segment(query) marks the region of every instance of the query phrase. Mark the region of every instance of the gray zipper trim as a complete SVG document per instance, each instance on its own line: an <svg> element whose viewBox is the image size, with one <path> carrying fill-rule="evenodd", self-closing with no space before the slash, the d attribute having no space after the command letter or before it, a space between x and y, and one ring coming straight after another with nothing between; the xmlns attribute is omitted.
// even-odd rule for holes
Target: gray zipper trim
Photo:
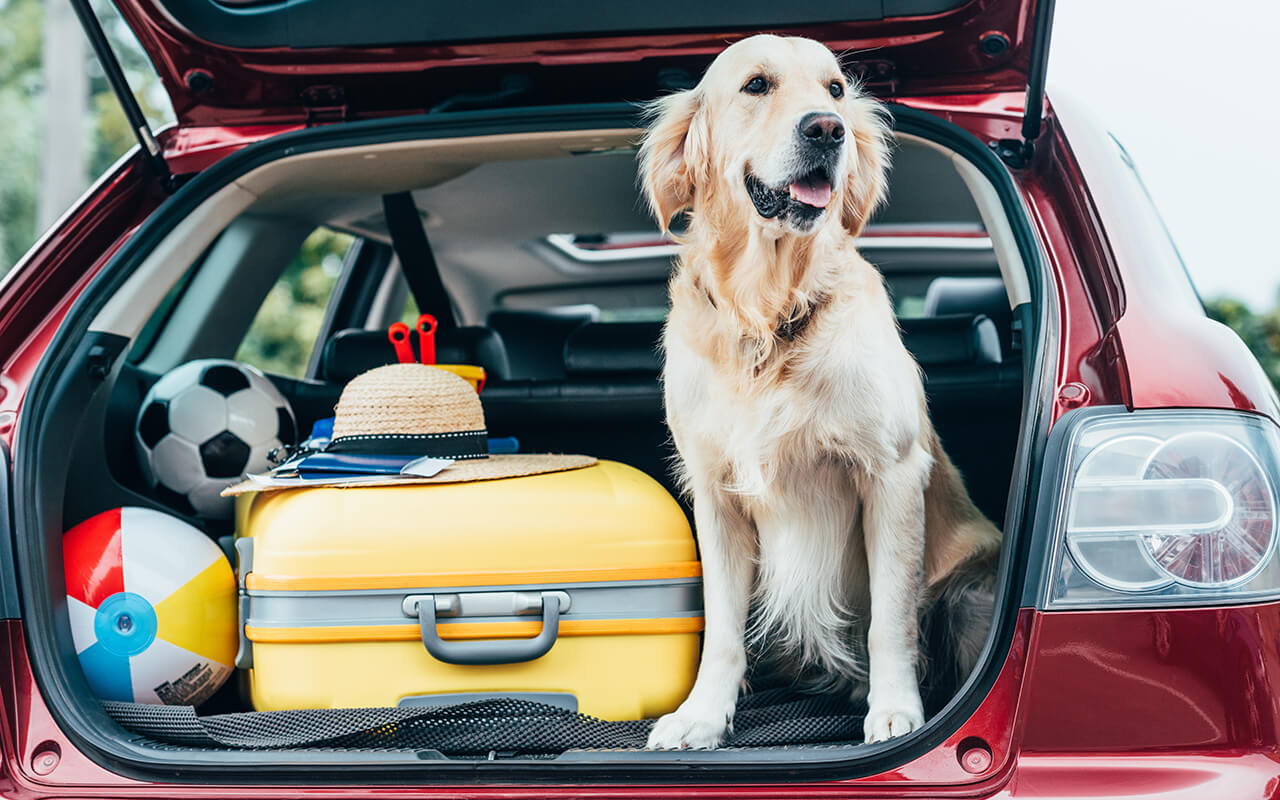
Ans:
<svg viewBox="0 0 1280 800"><path fill-rule="evenodd" d="M684 579L583 584L550 584L538 586L454 587L386 590L292 592L270 591L246 591L243 596L248 605L245 624L263 628L289 628L394 625L414 626L418 618L405 614L405 598L428 594L440 598L438 624L445 626L461 623L505 622L538 616L519 600L523 593L557 592L567 594L569 601L561 617L566 620L596 620L672 618L695 618L703 615L701 579ZM494 613L500 607L511 607L510 612Z"/></svg>

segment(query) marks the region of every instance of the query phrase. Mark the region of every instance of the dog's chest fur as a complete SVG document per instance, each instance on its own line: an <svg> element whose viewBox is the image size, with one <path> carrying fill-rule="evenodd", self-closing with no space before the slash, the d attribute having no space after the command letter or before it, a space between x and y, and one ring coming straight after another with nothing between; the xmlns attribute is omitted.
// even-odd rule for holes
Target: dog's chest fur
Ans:
<svg viewBox="0 0 1280 800"><path fill-rule="evenodd" d="M901 343L887 298L877 283L879 297L863 297L854 305L843 292L836 294L807 321L803 334L794 341L775 341L766 360L755 362L756 346L714 329L705 319L719 313L705 303L687 304L675 297L665 340L664 390L668 416L685 460L696 459L699 467L714 466L726 488L745 498L765 496L782 487L778 477L802 472L828 460L844 465L844 472L871 474L900 459L921 433L922 391L918 370ZM697 324L685 324L688 317L703 318Z"/></svg>
<svg viewBox="0 0 1280 800"><path fill-rule="evenodd" d="M853 297L849 286L838 286L793 342L777 341L769 358L752 366L755 348L722 332L716 310L693 292L674 284L672 313L665 339L664 389L669 421L681 455L683 479L721 497L748 517L755 532L756 575L753 632L758 644L787 652L802 664L819 665L825 675L859 679L865 672L864 634L869 608L866 555L860 525L860 485L916 445L921 432L922 392L918 370L902 346L887 296L877 278Z"/></svg>

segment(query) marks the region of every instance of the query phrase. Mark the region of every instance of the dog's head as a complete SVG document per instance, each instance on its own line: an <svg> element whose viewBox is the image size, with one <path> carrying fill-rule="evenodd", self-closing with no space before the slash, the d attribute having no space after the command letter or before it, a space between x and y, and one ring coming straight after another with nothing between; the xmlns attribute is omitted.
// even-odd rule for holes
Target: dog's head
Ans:
<svg viewBox="0 0 1280 800"><path fill-rule="evenodd" d="M827 224L840 224L855 236L883 197L888 158L888 130L882 105L861 93L843 73L835 56L820 43L807 39L759 35L734 43L716 58L696 88L664 97L653 105L654 118L640 150L640 176L652 210L664 230L675 213L688 207L715 206L720 212L745 216L773 236L810 234Z"/></svg>

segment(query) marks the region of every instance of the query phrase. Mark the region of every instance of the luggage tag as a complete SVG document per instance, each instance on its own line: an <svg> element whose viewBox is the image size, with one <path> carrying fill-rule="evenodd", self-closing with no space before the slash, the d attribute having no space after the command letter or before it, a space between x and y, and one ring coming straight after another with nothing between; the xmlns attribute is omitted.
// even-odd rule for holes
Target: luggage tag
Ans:
<svg viewBox="0 0 1280 800"><path fill-rule="evenodd" d="M436 458L425 456L410 462L400 469L400 474L407 476L430 478L435 476L454 463L453 459Z"/></svg>
<svg viewBox="0 0 1280 800"><path fill-rule="evenodd" d="M266 474L249 474L249 479L264 487L303 487L322 483L328 485L352 485L364 482L382 482L399 477L410 478L416 477L429 478L437 475L455 461L451 459L412 456L337 454L313 453L286 463Z"/></svg>
<svg viewBox="0 0 1280 800"><path fill-rule="evenodd" d="M313 477L322 478L343 476L360 477L372 475L391 476L433 477L455 462L453 459L388 455L368 455L317 453L303 459L295 465L296 475L301 478Z"/></svg>

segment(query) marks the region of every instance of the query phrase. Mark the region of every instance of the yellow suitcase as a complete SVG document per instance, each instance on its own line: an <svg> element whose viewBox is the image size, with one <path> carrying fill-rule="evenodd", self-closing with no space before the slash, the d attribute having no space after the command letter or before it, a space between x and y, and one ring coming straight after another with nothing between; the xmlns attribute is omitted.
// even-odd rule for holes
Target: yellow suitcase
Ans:
<svg viewBox="0 0 1280 800"><path fill-rule="evenodd" d="M672 711L694 683L703 618L700 568L689 524L673 498L646 474L620 463L601 461L590 467L531 476L465 483L390 487L309 488L240 496L236 502L242 643L236 665L249 669L252 702L258 710L436 704L495 696L517 696L570 707L604 719L640 719Z"/></svg>

